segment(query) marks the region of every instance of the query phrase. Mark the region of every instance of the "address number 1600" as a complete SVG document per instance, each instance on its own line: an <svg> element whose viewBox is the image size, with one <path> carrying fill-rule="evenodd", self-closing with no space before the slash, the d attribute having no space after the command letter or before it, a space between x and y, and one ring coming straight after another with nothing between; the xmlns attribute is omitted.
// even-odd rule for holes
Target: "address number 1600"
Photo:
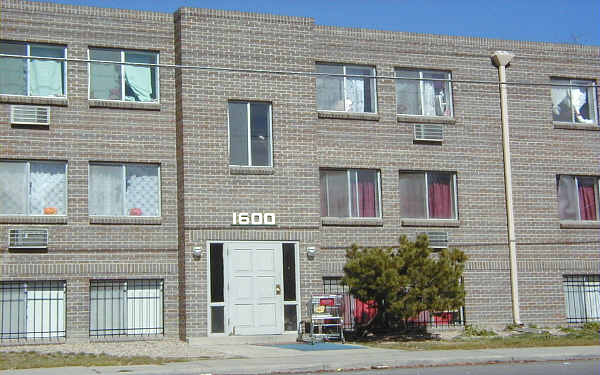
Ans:
<svg viewBox="0 0 600 375"><path fill-rule="evenodd" d="M233 212L232 215L232 225L275 225L275 213L251 213L243 212L237 213Z"/></svg>

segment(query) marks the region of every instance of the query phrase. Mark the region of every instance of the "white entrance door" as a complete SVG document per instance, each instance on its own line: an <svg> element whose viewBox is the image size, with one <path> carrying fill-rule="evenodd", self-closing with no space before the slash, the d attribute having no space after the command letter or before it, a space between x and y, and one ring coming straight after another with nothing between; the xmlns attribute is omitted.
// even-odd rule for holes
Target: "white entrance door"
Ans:
<svg viewBox="0 0 600 375"><path fill-rule="evenodd" d="M229 333L237 335L283 334L282 254L282 243L262 242L233 242L225 244L229 267L229 274L228 281Z"/></svg>

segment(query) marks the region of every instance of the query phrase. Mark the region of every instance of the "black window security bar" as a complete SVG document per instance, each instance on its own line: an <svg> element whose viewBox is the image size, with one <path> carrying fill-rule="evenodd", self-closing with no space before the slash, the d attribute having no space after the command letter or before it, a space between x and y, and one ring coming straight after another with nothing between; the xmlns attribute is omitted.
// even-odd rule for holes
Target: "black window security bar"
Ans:
<svg viewBox="0 0 600 375"><path fill-rule="evenodd" d="M65 337L65 313L66 285L65 281L17 281L13 282L0 282L0 339L40 339Z"/></svg>
<svg viewBox="0 0 600 375"><path fill-rule="evenodd" d="M565 275L563 279L563 285L565 297L567 322L570 324L580 324L593 321L600 321L600 275Z"/></svg>
<svg viewBox="0 0 600 375"><path fill-rule="evenodd" d="M344 329L351 331L355 329L358 323L364 323L373 316L375 310L363 302L359 301L350 294L347 286L341 284L341 278L337 277L325 277L323 280L323 294L343 294L345 306L344 319ZM441 312L432 312L426 311L421 313L416 317L405 320L405 326L412 328L425 327L441 328L448 327L459 327L465 325L465 312L464 306L457 310Z"/></svg>
<svg viewBox="0 0 600 375"><path fill-rule="evenodd" d="M139 335L155 335L164 333L163 318L163 281L155 279L149 280L91 280L90 285L90 337L108 336Z"/></svg>

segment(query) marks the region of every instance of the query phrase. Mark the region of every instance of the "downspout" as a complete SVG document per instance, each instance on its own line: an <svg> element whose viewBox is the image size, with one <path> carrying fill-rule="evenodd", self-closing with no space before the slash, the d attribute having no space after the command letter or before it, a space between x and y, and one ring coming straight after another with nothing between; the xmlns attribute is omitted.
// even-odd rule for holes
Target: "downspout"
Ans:
<svg viewBox="0 0 600 375"><path fill-rule="evenodd" d="M512 177L511 158L509 138L509 127L507 101L506 78L506 66L510 63L514 56L514 54L504 51L495 51L491 57L494 65L498 67L500 98L502 129L504 172L505 194L509 248L512 310L514 323L521 325L518 288L518 273L516 255L516 244L514 218L513 204Z"/></svg>

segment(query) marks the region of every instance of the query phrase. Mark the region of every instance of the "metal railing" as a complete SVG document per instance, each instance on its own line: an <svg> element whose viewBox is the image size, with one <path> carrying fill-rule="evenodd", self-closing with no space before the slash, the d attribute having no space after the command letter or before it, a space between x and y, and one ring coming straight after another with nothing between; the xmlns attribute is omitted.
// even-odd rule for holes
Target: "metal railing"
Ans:
<svg viewBox="0 0 600 375"><path fill-rule="evenodd" d="M155 335L164 333L163 316L163 281L158 279L142 280L90 280L90 337L109 336L138 335Z"/></svg>
<svg viewBox="0 0 600 375"><path fill-rule="evenodd" d="M66 285L65 281L13 281L0 283L0 339L33 339L60 338L66 336L65 323Z"/></svg>
<svg viewBox="0 0 600 375"><path fill-rule="evenodd" d="M570 324L580 324L593 321L600 321L600 275L563 275L563 286L565 297L567 322Z"/></svg>
<svg viewBox="0 0 600 375"><path fill-rule="evenodd" d="M344 317L344 329L348 331L352 331L356 329L357 324L364 323L375 315L376 309L370 306L366 303L360 301L350 294L347 286L340 284L341 278L337 277L325 277L323 280L323 293L328 294L340 294L344 295L345 308ZM433 313L428 311L422 312L416 317L408 319L404 322L404 326L408 328L424 328L428 327L432 328L457 327L461 327L465 325L465 311L464 306L459 309L454 311L436 312Z"/></svg>

